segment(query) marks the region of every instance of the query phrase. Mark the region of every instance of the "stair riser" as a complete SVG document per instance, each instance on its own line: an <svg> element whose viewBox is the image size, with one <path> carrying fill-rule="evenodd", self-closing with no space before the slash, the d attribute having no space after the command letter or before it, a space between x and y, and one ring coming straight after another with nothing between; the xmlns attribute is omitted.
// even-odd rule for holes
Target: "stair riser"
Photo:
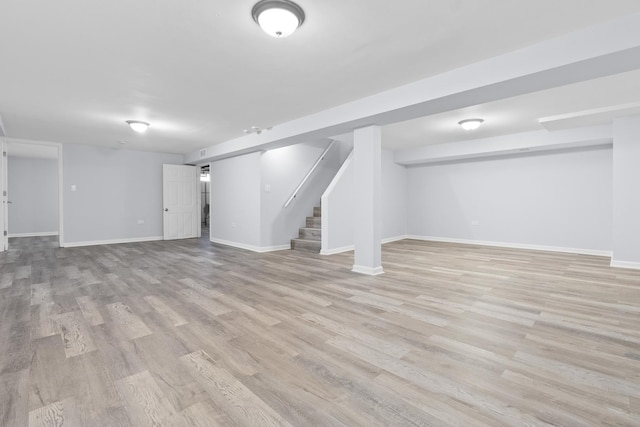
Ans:
<svg viewBox="0 0 640 427"><path fill-rule="evenodd" d="M295 250L300 250L304 251L318 254L321 249L321 243L319 242L300 241L295 239L291 240L291 248Z"/></svg>
<svg viewBox="0 0 640 427"><path fill-rule="evenodd" d="M307 217L306 220L306 227L311 228L321 228L321 218L319 217Z"/></svg>
<svg viewBox="0 0 640 427"><path fill-rule="evenodd" d="M306 227L299 229L299 239L291 239L291 249L294 250L302 251L319 254L321 250L321 208L318 206L313 208L313 217L306 217Z"/></svg>
<svg viewBox="0 0 640 427"><path fill-rule="evenodd" d="M320 229L310 228L302 228L300 229L299 230L299 238L302 239L312 240L316 240L320 241L321 239L321 231Z"/></svg>

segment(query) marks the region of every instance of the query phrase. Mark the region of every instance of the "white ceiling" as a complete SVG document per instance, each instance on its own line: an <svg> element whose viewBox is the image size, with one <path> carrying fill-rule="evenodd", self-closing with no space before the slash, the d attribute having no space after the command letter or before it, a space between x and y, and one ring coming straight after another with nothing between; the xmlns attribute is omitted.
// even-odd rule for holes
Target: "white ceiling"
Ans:
<svg viewBox="0 0 640 427"><path fill-rule="evenodd" d="M418 146L476 139L544 129L549 127L539 123L539 119L547 118L555 122L564 122L571 118L571 127L605 124L617 115L640 113L637 103L640 99L640 69L612 76L601 78L483 104L390 125L383 128L383 141L393 141L393 149L412 148ZM481 127L474 131L465 131L458 124L462 119L482 117L485 121ZM614 114L597 113L588 111L604 107L613 107L605 110ZM554 118L548 116L557 116L567 114L572 117ZM556 125L552 129L562 129L562 125ZM633 108L628 108L628 104L635 103ZM577 117L582 119L577 123Z"/></svg>
<svg viewBox="0 0 640 427"><path fill-rule="evenodd" d="M192 2L153 0L91 2L79 0L5 0L0 8L0 112L7 137L109 146L136 149L184 153L242 136L245 127L277 125L337 105L628 14L640 12L638 0L539 0L532 2L505 0L359 0L297 0L306 12L305 24L288 39L275 39L263 34L249 15L255 0ZM632 72L387 126L383 129L384 146L395 149L471 138L454 124L462 118L480 115L488 121L474 138L542 128L537 118L640 101L639 74ZM149 121L152 125L146 135L134 134L123 122L128 119Z"/></svg>

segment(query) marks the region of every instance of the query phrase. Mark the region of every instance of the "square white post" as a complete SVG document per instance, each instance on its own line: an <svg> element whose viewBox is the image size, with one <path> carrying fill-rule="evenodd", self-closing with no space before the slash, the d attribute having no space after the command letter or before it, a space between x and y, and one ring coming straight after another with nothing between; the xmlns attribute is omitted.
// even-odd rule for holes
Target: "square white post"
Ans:
<svg viewBox="0 0 640 427"><path fill-rule="evenodd" d="M354 186L355 216L354 235L355 257L352 271L363 274L372 275L378 275L383 273L381 259L381 131L379 126L370 126L365 128L355 129L354 134Z"/></svg>
<svg viewBox="0 0 640 427"><path fill-rule="evenodd" d="M640 117L634 116L614 120L613 127L613 251L611 266L618 267L640 269Z"/></svg>

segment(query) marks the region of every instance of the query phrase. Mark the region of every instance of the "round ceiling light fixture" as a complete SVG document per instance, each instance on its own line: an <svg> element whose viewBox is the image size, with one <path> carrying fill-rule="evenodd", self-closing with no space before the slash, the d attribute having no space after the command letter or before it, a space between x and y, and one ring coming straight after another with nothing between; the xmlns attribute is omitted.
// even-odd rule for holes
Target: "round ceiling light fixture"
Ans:
<svg viewBox="0 0 640 427"><path fill-rule="evenodd" d="M151 125L150 124L146 122L134 120L127 120L126 122L135 132L142 133L146 132L147 128Z"/></svg>
<svg viewBox="0 0 640 427"><path fill-rule="evenodd" d="M473 119L469 119L463 120L457 123L463 128L463 129L468 131L477 129L481 126L484 121L483 119L475 118Z"/></svg>
<svg viewBox="0 0 640 427"><path fill-rule="evenodd" d="M304 22L305 16L303 9L294 2L287 0L262 0L255 4L252 10L252 16L255 22L258 23L263 30L272 37L281 38L287 37L291 34Z"/></svg>

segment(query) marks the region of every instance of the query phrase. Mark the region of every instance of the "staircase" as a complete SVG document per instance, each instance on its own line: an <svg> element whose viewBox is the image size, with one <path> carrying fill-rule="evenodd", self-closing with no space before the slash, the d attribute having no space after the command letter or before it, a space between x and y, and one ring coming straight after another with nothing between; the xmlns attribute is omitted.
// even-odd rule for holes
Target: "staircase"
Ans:
<svg viewBox="0 0 640 427"><path fill-rule="evenodd" d="M291 249L316 253L320 253L321 247L321 208L318 206L313 208L313 217L306 217L306 226L299 229L299 237L291 240Z"/></svg>

